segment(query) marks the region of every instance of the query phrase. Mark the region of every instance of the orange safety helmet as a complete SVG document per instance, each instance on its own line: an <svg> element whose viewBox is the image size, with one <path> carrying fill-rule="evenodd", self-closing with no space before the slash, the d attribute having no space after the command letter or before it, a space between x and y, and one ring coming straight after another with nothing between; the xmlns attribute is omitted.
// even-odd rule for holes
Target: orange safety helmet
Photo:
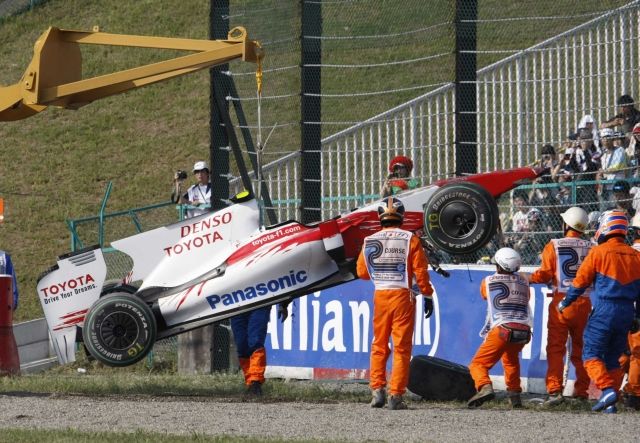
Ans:
<svg viewBox="0 0 640 443"><path fill-rule="evenodd" d="M400 164L404 165L407 169L410 174L411 172L413 167L413 163L411 159L405 156L396 156L390 161L389 166L389 172L394 172L394 167L399 164Z"/></svg>

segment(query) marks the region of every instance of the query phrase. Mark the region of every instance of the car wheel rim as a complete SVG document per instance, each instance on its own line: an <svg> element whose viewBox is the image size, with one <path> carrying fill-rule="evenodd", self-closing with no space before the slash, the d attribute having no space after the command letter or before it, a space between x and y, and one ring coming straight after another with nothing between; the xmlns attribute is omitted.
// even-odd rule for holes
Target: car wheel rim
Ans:
<svg viewBox="0 0 640 443"><path fill-rule="evenodd" d="M462 239L468 236L473 232L477 225L477 215L475 211L470 205L460 202L451 202L442 208L440 215L440 227L445 234L453 238Z"/></svg>
<svg viewBox="0 0 640 443"><path fill-rule="evenodd" d="M117 312L106 317L102 323L100 329L100 335L104 344L113 349L125 349L134 344L138 336L138 324L133 316L124 312Z"/></svg>

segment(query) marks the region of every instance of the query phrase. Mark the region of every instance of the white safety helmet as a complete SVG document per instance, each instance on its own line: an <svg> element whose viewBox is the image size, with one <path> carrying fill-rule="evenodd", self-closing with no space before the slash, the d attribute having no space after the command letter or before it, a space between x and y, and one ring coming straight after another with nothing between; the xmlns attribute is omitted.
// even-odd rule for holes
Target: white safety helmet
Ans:
<svg viewBox="0 0 640 443"><path fill-rule="evenodd" d="M575 230L582 233L587 229L589 221L587 212L583 209L578 207L571 207L561 214L561 217L566 225Z"/></svg>
<svg viewBox="0 0 640 443"><path fill-rule="evenodd" d="M510 273L517 272L522 264L522 260L520 254L515 250L511 248L505 247L498 250L495 254L493 261L496 264L505 271Z"/></svg>

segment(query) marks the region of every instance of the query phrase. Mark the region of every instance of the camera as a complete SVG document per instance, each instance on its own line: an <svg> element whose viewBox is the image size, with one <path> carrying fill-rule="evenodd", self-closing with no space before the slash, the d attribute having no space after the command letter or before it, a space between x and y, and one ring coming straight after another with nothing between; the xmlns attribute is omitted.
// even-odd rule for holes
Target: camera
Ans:
<svg viewBox="0 0 640 443"><path fill-rule="evenodd" d="M175 175L178 180L186 180L188 176L186 172L182 170L178 170Z"/></svg>

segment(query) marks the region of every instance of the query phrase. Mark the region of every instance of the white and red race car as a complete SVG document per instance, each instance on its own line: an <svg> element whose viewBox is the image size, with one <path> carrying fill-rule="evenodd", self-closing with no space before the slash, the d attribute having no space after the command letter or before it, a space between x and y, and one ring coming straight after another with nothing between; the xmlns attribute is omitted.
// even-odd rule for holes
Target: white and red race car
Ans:
<svg viewBox="0 0 640 443"><path fill-rule="evenodd" d="M252 196L246 195L227 208L112 242L112 247L130 256L134 264L127 276L117 283L106 283L107 267L101 250L98 246L59 256L56 265L40 277L37 288L59 362L63 364L75 361L75 342L83 341L88 352L99 361L112 366L128 366L140 360L152 349L155 341L228 318L256 308L281 302L355 279L354 265L365 237L380 229L376 202L344 215L310 225L289 221L266 227L260 226L258 204ZM405 205L404 228L412 231L423 230L426 241L436 248L454 254L470 253L482 247L495 235L499 222L496 198L521 183L533 179L543 171L535 168L521 168L448 179L396 195Z"/></svg>

